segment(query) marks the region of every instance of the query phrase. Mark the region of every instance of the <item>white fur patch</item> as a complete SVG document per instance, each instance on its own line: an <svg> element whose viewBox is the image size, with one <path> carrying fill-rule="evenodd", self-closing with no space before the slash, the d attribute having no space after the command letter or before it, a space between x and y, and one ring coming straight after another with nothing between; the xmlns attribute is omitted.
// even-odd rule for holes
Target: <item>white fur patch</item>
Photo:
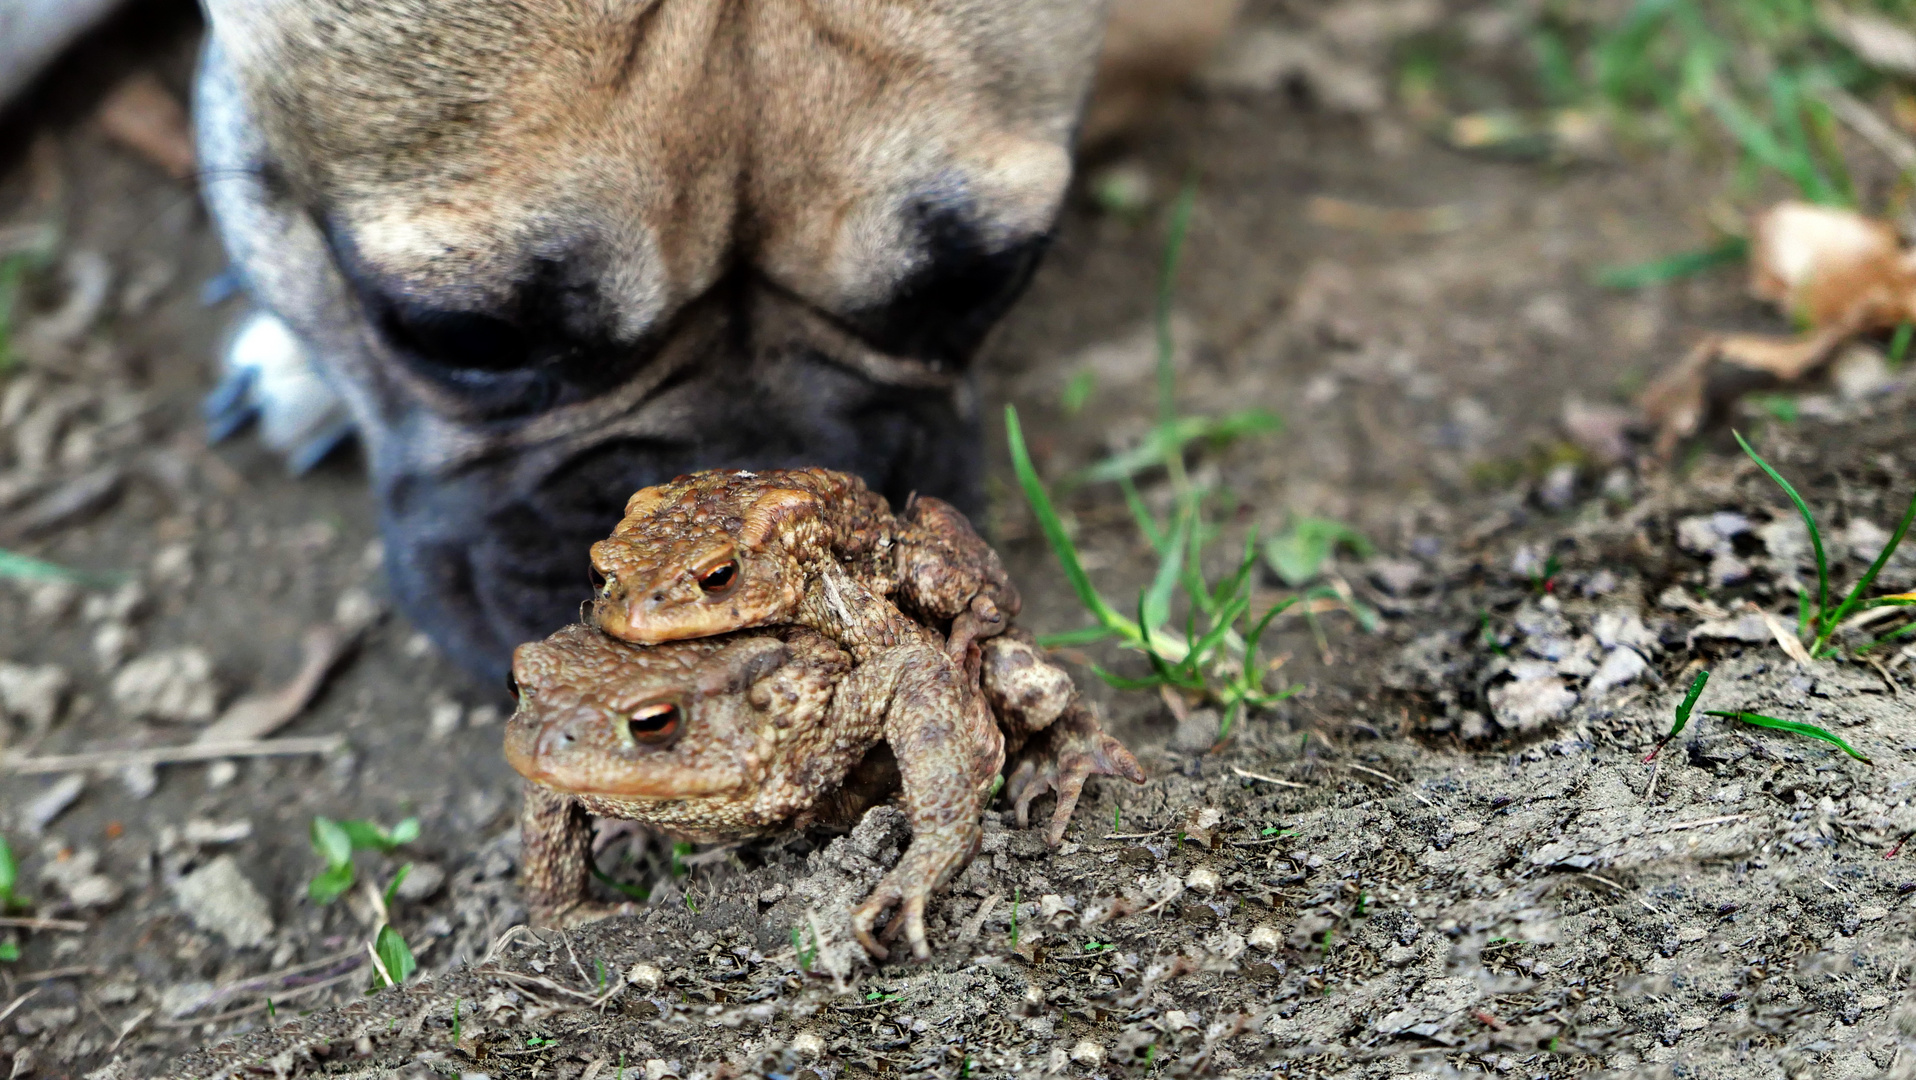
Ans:
<svg viewBox="0 0 1916 1080"><path fill-rule="evenodd" d="M224 353L223 362L227 378L250 373L252 381L248 402L259 409L259 437L269 448L287 455L347 420L345 403L316 372L309 349L281 319L262 311L245 317Z"/></svg>

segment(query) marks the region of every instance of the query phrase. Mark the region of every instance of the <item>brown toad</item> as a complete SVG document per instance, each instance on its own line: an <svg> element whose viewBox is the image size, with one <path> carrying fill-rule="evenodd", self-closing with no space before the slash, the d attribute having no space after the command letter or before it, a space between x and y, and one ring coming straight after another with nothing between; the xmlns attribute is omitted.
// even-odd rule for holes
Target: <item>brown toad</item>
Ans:
<svg viewBox="0 0 1916 1080"><path fill-rule="evenodd" d="M696 474L634 493L612 537L593 546L593 567L606 578L592 612L598 629L624 640L653 645L766 625L806 625L851 652L863 677L883 688L885 738L899 762L904 809L913 826L914 844L852 920L862 942L882 956L871 932L880 916L897 905L902 926L918 956L928 955L922 924L924 899L967 861L980 839L985 787L1003 765L1003 739L979 691L977 678L961 666L974 640L1003 631L1018 601L993 553L955 510L933 499L918 500L899 518L856 477L821 469L764 471L715 471ZM952 618L950 640L909 617L886 594L893 593L929 619Z"/></svg>
<svg viewBox="0 0 1916 1080"><path fill-rule="evenodd" d="M1021 603L997 556L956 509L939 499L914 497L898 516L856 476L817 468L767 471L712 470L635 492L613 534L590 550L594 570L605 578L594 606L594 620L601 629L623 639L648 644L801 620L845 644L832 619L807 618L804 609L824 568L837 566L878 596L888 596L929 623L950 623L948 652L961 660L970 641L1003 632Z"/></svg>
<svg viewBox="0 0 1916 1080"><path fill-rule="evenodd" d="M536 921L570 925L630 909L587 903L591 814L639 821L685 838L706 841L742 838L811 825L848 826L866 809L897 793L924 748L888 740L894 672L867 668L815 632L788 626L638 649L577 625L517 650L514 671L521 704L506 732L507 759L528 781L522 824L525 890ZM1093 712L1075 702L1070 680L1021 637L1008 636L986 643L982 681L1007 737L1021 748L1006 789L1023 826L1030 802L1049 788L1059 795L1046 836L1056 846L1088 775L1120 775L1141 783L1144 776L1127 750L1099 729ZM923 905L938 885L974 855L977 815L926 814L906 796L914 841L860 912L894 892L906 915L897 922L923 957ZM932 771L946 797L931 802L961 814L990 783L991 773ZM960 853L942 875L923 875L913 870L919 848ZM887 953L854 914L861 941L878 957Z"/></svg>

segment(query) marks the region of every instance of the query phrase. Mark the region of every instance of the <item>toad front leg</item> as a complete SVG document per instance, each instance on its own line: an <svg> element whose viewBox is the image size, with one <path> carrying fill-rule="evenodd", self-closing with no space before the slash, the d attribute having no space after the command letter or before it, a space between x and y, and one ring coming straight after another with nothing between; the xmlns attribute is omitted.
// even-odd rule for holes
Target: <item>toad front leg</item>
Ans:
<svg viewBox="0 0 1916 1080"><path fill-rule="evenodd" d="M903 807L914 833L909 847L853 915L853 932L875 958L886 959L890 953L872 934L879 916L894 907L899 908L884 934L888 940L902 931L918 960L930 957L923 918L929 898L976 854L982 835L980 821L988 794L1004 760L1004 740L975 685L930 642L921 642L899 647L863 666L855 677L871 680L855 692L879 702L887 698L885 734L897 761L902 783Z"/></svg>
<svg viewBox="0 0 1916 1080"><path fill-rule="evenodd" d="M946 652L961 662L973 640L990 638L1005 631L1021 606L1021 599L994 550L977 534L963 514L941 499L916 497L900 516L895 545L899 596L906 605L935 620L951 620Z"/></svg>
<svg viewBox="0 0 1916 1080"><path fill-rule="evenodd" d="M609 905L587 901L591 862L591 816L576 800L535 784L526 785L521 817L521 886L533 922L538 925L570 928L613 916L638 914L639 905L628 903Z"/></svg>

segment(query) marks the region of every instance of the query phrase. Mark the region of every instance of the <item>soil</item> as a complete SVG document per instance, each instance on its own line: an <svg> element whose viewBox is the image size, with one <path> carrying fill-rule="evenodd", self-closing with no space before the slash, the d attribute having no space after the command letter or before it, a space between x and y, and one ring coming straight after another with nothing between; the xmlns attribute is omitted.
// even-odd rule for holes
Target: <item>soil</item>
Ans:
<svg viewBox="0 0 1916 1080"><path fill-rule="evenodd" d="M1044 271L984 357L980 391L992 411L993 531L1041 633L1085 621L1009 481L995 409L1018 404L1045 475L1059 477L1139 435L1154 413L1149 324L1169 193L1194 173L1200 198L1176 301L1182 410L1213 414L1262 405L1287 419L1285 432L1199 456L1197 470L1236 495L1236 524L1270 535L1299 514L1350 522L1378 554L1340 557L1330 574L1382 617L1370 634L1341 614L1281 622L1271 649L1302 693L1216 740L1216 714L1079 679L1150 774L1144 787L1094 780L1059 851L993 813L982 853L931 912L932 962L874 965L849 943L844 914L898 854L902 823L881 809L847 837L805 836L681 857L627 837L625 873L653 887L646 914L564 935L526 931L514 879L518 782L498 753L505 696L458 673L386 605L370 505L350 454L298 479L246 439L207 449L196 410L235 303L201 301L223 258L192 193L101 135L87 110L132 55L183 89L198 28L175 16L115 28L80 50L11 121L0 165L0 226L60 220L66 266L102 255L114 286L71 343L32 336L62 301L58 275L19 335L25 362L0 385L0 520L9 549L123 579L96 588L0 586L0 661L70 683L55 716L0 719L10 752L38 755L185 743L220 707L293 678L307 630L340 626L357 644L283 736L343 736L335 753L4 779L0 815L36 915L85 928L4 929L24 955L0 966L0 1055L14 1076L786 1076L1570 1074L1836 1077L1916 1074L1916 1006L1907 1001L1916 883L1900 847L1916 829L1916 688L1905 651L1799 665L1764 621L1812 581L1803 534L1773 484L1719 441L1667 473L1602 464L1564 439L1566 401L1613 402L1707 327L1775 326L1725 274L1624 294L1590 285L1591 270L1700 244L1721 168L1680 152L1569 167L1464 156L1427 138L1393 107L1337 112L1302 85L1186 94L1153 128L1087 166L1147 176L1158 197L1136 221L1075 201ZM1809 396L1791 424L1740 414L1825 523L1840 584L1853 580L1916 489L1906 384ZM308 900L313 817L421 822L421 835L391 855L360 855L361 885L330 906ZM1151 572L1116 491L1092 485L1066 500L1094 576L1118 597ZM1874 765L1819 742L1702 716L1647 764L1695 670L1713 673L1700 709L1755 710L1835 730ZM1341 230L1312 223L1314 196L1387 207L1450 207L1459 227L1425 236ZM421 969L402 986L369 995L368 939L386 905ZM1252 5L1253 23L1295 27L1318 17L1305 5ZM1084 369L1098 374L1082 410L1063 409L1061 391ZM1897 557L1882 585L1916 588L1916 559ZM1066 658L1135 667L1136 659L1094 648ZM415 868L390 901L377 893L407 862Z"/></svg>

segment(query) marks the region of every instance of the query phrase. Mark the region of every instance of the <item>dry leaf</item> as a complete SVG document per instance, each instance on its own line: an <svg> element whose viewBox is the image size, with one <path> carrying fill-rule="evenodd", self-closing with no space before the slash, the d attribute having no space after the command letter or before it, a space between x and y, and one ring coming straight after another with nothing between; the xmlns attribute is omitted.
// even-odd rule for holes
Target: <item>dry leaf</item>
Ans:
<svg viewBox="0 0 1916 1080"><path fill-rule="evenodd" d="M1711 408L1723 404L1712 391L1713 375L1727 367L1765 374L1783 382L1794 382L1830 363L1845 343L1859 334L1885 331L1916 318L1916 253L1904 250L1893 227L1848 210L1785 201L1755 219L1751 247L1751 292L1809 326L1809 333L1794 337L1743 334L1710 336L1678 364L1658 377L1640 395L1637 403L1656 432L1655 451L1665 458L1699 429ZM1750 387L1728 379L1720 397L1728 398Z"/></svg>
<svg viewBox="0 0 1916 1080"><path fill-rule="evenodd" d="M189 178L195 172L196 158L186 108L151 72L139 72L122 81L99 106L98 121L110 137L140 154L175 179Z"/></svg>
<svg viewBox="0 0 1916 1080"><path fill-rule="evenodd" d="M1813 330L1846 325L1853 333L1889 329L1916 316L1916 255L1902 250L1895 230L1889 224L1843 209L1787 201L1760 215L1754 222L1751 250L1752 294L1805 321Z"/></svg>
<svg viewBox="0 0 1916 1080"><path fill-rule="evenodd" d="M1319 195L1311 198L1306 206L1306 216L1313 223L1329 227L1381 235L1423 235L1450 232L1461 228L1464 223L1460 209L1452 204L1425 208L1394 208L1358 203L1332 197Z"/></svg>
<svg viewBox="0 0 1916 1080"><path fill-rule="evenodd" d="M302 641L302 666L293 678L277 690L247 696L235 702L198 736L196 741L203 744L253 740L267 736L295 718L313 698L333 668L351 646L353 638L332 626L320 626L308 631Z"/></svg>
<svg viewBox="0 0 1916 1080"><path fill-rule="evenodd" d="M1783 651L1801 667L1808 668L1812 664L1812 659L1807 649L1793 631L1773 613L1765 611L1762 616L1768 628Z"/></svg>

